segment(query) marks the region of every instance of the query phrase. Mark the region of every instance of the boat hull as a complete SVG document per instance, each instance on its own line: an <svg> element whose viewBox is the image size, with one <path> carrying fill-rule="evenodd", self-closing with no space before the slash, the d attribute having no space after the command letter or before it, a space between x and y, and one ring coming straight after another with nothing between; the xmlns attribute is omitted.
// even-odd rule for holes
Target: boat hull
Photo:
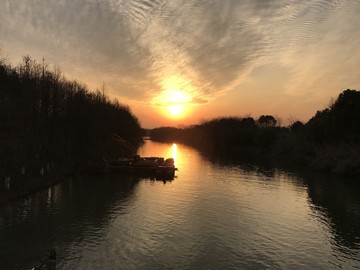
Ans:
<svg viewBox="0 0 360 270"><path fill-rule="evenodd" d="M171 163L167 162L162 158L150 157L152 158L139 158L135 160L133 159L129 159L109 160L105 161L106 169L107 173L108 172L129 173L134 174L145 176L150 176L171 178L173 179L175 175L175 171L178 169Z"/></svg>

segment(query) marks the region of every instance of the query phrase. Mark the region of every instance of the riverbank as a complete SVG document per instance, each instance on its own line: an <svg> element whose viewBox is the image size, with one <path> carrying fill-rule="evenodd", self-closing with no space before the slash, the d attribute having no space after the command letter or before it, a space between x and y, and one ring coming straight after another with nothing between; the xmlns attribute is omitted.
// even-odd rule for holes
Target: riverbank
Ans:
<svg viewBox="0 0 360 270"><path fill-rule="evenodd" d="M143 131L137 118L131 111L129 107L111 99L98 91L91 91L83 84L66 78L58 69L51 71L44 62L40 63L28 56L24 56L22 63L15 67L10 64L4 59L0 60L0 82L1 86L0 97L1 104L0 109L0 203L26 196L56 183L68 175L102 161L103 157L112 154L117 155L126 154L127 150L119 147L114 147L111 139L114 133L128 142L136 148L142 141Z"/></svg>
<svg viewBox="0 0 360 270"><path fill-rule="evenodd" d="M65 169L54 169L53 171L47 172L42 175L32 175L18 176L12 179L10 177L4 180L4 184L0 191L0 206L8 203L14 201L24 198L28 196L46 189L63 181L67 179L75 174L75 170Z"/></svg>
<svg viewBox="0 0 360 270"><path fill-rule="evenodd" d="M332 101L328 108L317 112L306 124L296 120L290 126L282 126L280 119L270 115L262 115L257 119L250 117L229 117L219 118L203 122L200 124L182 128L168 127L160 127L151 130L149 135L154 140L161 142L177 142L194 147L208 156L227 156L241 160L275 160L279 162L285 162L292 163L312 169L345 176L360 176L360 158L358 154L360 150L360 91L347 89L340 94L336 100Z"/></svg>
<svg viewBox="0 0 360 270"><path fill-rule="evenodd" d="M358 154L360 150L360 146L348 144L336 145L313 146L305 145L294 145L288 146L283 141L270 147L246 146L234 146L230 148L222 149L222 151L215 152L207 149L203 150L196 148L210 159L215 160L217 159L238 162L254 164L267 164L278 167L287 168L296 168L299 170L310 171L336 176L355 178L360 177L360 158Z"/></svg>

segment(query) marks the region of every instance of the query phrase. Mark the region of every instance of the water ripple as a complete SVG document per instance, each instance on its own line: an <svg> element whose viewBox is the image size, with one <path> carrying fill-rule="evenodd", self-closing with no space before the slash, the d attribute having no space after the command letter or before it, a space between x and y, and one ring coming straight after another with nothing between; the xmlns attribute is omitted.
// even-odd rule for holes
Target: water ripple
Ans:
<svg viewBox="0 0 360 270"><path fill-rule="evenodd" d="M359 228L355 221L349 225L348 216L353 217L359 206L357 199L351 201L353 189L335 187L336 192L329 192L331 184L327 179L323 187L319 179L313 183L305 177L275 169L250 166L213 164L203 159L192 150L178 145L178 150L193 153L182 160L182 153L178 152L180 170L176 179L166 183L147 179L137 180L124 178L78 179L74 182L61 184L50 193L40 195L12 206L0 220L0 261L8 260L8 270L16 263L13 254L24 257L22 266L30 265L51 245L57 248L59 260L58 269L251 269L360 268L360 240ZM339 201L342 209L349 210L338 212L336 206ZM52 207L48 206L50 194Z"/></svg>

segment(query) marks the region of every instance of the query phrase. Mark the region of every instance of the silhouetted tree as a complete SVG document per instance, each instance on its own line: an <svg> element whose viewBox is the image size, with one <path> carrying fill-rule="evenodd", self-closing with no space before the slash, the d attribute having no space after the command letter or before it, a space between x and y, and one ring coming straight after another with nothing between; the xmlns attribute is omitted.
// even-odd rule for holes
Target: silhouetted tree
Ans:
<svg viewBox="0 0 360 270"><path fill-rule="evenodd" d="M290 125L290 131L297 134L302 132L304 130L305 126L301 121L296 121Z"/></svg>
<svg viewBox="0 0 360 270"><path fill-rule="evenodd" d="M360 143L360 92L355 90L349 90L349 89L342 92L332 105L328 108L317 112L315 116L311 118L307 124L306 123L309 133L310 139L311 139L319 143L326 143L353 142Z"/></svg>
<svg viewBox="0 0 360 270"><path fill-rule="evenodd" d="M275 127L275 124L276 126L277 120L271 115L261 115L257 121L260 126L263 127Z"/></svg>
<svg viewBox="0 0 360 270"><path fill-rule="evenodd" d="M67 80L56 67L52 72L44 62L38 63L29 56L23 56L23 62L14 68L4 60L0 60L0 152L0 179L4 179L5 174L17 177L25 170L26 174L31 173L38 175L40 170L51 163L63 168L84 168L102 161L102 157L106 154L106 142L108 137L115 133L137 146L142 140L142 131L138 119L131 113L129 108L116 101L111 101L100 92L91 92L83 85L78 82Z"/></svg>
<svg viewBox="0 0 360 270"><path fill-rule="evenodd" d="M243 160L251 156L255 160L264 159L278 160L295 163L314 168L324 169L345 174L360 175L360 160L357 153L360 148L360 91L346 90L327 108L318 112L305 124L299 121L294 122L289 128L281 127L275 117L268 115L261 115L257 121L250 117L244 118L230 117L213 119L194 126L179 128L158 128L151 131L151 135L154 140L167 141L177 141L195 147L210 156L226 156L230 153L232 157Z"/></svg>

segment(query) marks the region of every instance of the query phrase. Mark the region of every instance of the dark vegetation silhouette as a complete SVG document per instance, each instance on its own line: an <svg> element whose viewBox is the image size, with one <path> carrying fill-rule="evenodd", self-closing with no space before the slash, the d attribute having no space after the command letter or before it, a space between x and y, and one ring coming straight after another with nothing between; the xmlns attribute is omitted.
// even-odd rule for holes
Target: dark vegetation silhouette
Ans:
<svg viewBox="0 0 360 270"><path fill-rule="evenodd" d="M278 121L273 115L262 115L256 120L250 117L232 117L215 119L196 125L183 128L161 127L151 130L150 135L153 140L164 142L176 141L194 147L211 157L231 159L246 161L273 161L298 165L345 175L360 176L360 92L349 89L342 92L336 100L327 108L318 112L306 123L296 121L287 127L280 126Z"/></svg>
<svg viewBox="0 0 360 270"><path fill-rule="evenodd" d="M6 59L0 59L0 189L22 190L34 189L52 181L55 176L60 177L72 172L93 169L100 165L104 156L111 154L108 149L115 149L111 143L111 136L114 132L135 146L139 145L142 141L142 131L138 119L130 112L129 108L116 101L111 101L99 91L91 92L79 82L66 79L57 68L50 70L43 60L40 64L29 56L25 56L22 63L15 67L7 63ZM120 150L115 154L122 154Z"/></svg>
<svg viewBox="0 0 360 270"><path fill-rule="evenodd" d="M115 146L112 134L117 134L136 147L142 142L142 137L145 133L138 120L130 111L128 107L116 101L112 101L100 91L90 92L85 85L65 78L57 67L50 71L44 60L40 63L26 55L18 66L11 66L4 57L0 61L0 202L8 200L7 197L17 197L64 179L66 175L80 171L97 171L103 164L103 157L116 157L129 154L126 149ZM346 175L360 176L360 91L348 90L342 92L336 100L325 109L317 112L307 123L296 121L287 127L282 127L276 117L264 114L257 119L250 117L231 117L215 119L184 128L162 127L147 131L153 140L164 142L180 142L196 148L210 157L247 161L276 161L289 163Z"/></svg>

